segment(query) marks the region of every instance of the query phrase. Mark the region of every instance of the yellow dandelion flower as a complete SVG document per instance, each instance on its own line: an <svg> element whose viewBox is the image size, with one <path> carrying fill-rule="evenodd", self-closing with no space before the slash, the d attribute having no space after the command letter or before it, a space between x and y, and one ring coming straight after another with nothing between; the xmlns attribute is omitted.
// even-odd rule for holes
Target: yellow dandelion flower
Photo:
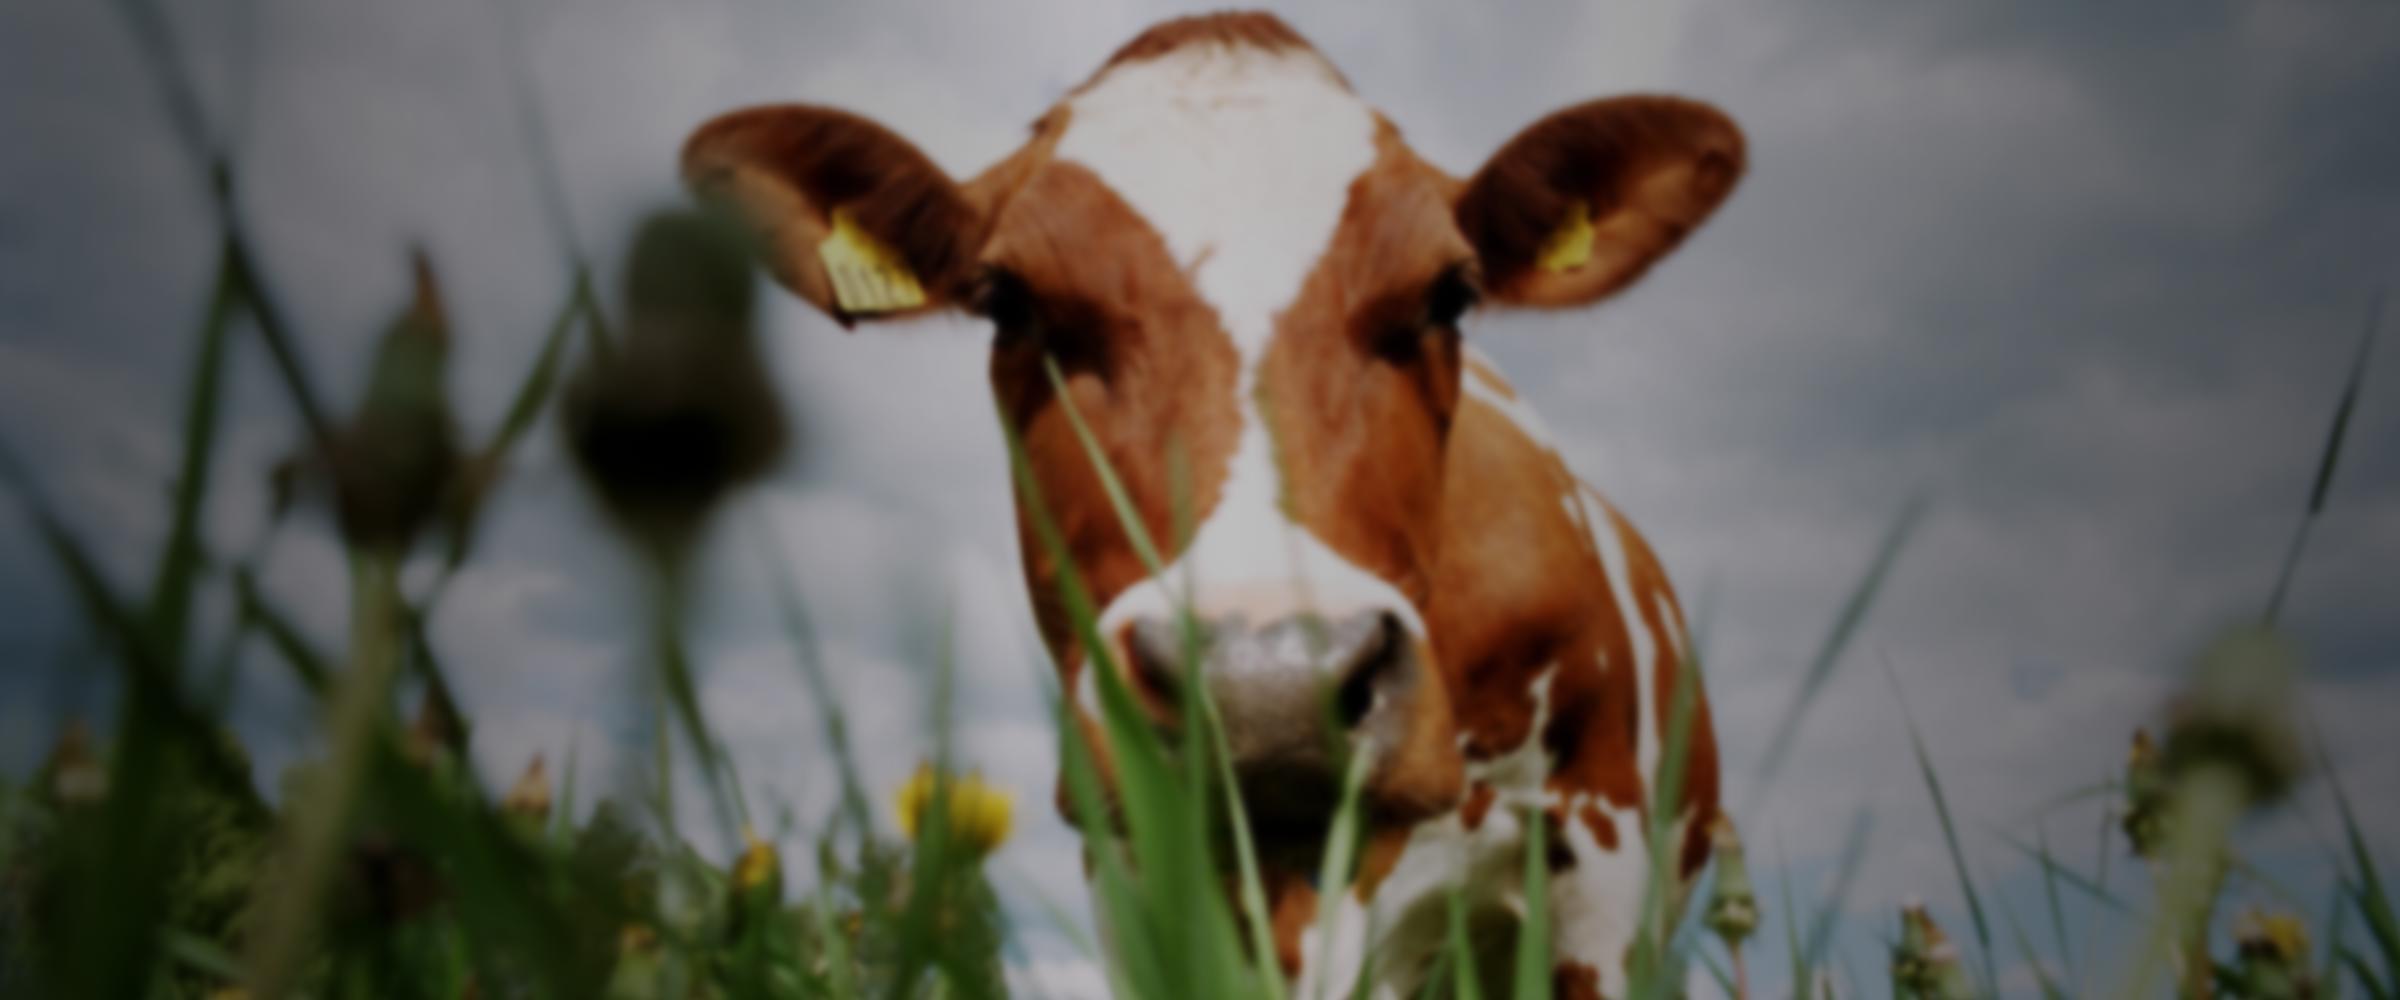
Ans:
<svg viewBox="0 0 2400 1000"><path fill-rule="evenodd" d="M2290 913L2278 913L2264 918L2263 923L2266 937L2274 946L2278 955L2288 960L2297 961L2305 958L2311 953L2305 926L2299 917Z"/></svg>
<svg viewBox="0 0 2400 1000"><path fill-rule="evenodd" d="M752 829L745 825L741 832L746 846L737 860L732 873L735 886L746 892L764 885L770 887L775 895L779 895L781 890L780 857L774 845L758 837Z"/></svg>
<svg viewBox="0 0 2400 1000"><path fill-rule="evenodd" d="M2305 958L2310 952L2305 926L2298 917L2287 912L2267 912L2252 908L2236 921L2234 932L2237 943L2244 953L2254 954L2287 962Z"/></svg>
<svg viewBox="0 0 2400 1000"><path fill-rule="evenodd" d="M947 778L947 820L949 836L955 845L978 857L990 853L1010 836L1013 820L1013 804L1007 793L983 781L977 773ZM938 787L946 783L930 764L921 766L898 790L895 803L898 822L905 836L915 838L931 806Z"/></svg>

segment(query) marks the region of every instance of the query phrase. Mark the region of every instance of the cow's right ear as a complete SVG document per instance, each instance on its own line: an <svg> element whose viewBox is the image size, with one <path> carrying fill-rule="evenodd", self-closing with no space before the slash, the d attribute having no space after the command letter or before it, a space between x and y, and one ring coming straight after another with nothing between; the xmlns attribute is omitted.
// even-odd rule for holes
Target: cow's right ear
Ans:
<svg viewBox="0 0 2400 1000"><path fill-rule="evenodd" d="M847 327L857 320L912 314L962 303L972 281L974 245L981 231L980 212L964 191L916 147L869 119L831 109L800 104L748 108L712 119L689 137L682 152L682 173L688 185L705 200L729 207L755 233L764 262L781 283Z"/></svg>

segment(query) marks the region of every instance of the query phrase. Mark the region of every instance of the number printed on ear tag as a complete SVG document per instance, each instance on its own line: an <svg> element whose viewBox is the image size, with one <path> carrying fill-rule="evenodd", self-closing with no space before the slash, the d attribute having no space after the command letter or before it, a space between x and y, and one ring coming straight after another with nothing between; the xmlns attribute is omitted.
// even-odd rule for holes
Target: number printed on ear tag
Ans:
<svg viewBox="0 0 2400 1000"><path fill-rule="evenodd" d="M832 213L833 231L818 246L820 258L834 287L838 306L845 312L857 314L892 312L922 307L928 300L917 278L895 251L859 227L846 208L836 208Z"/></svg>
<svg viewBox="0 0 2400 1000"><path fill-rule="evenodd" d="M1592 258L1596 240L1596 231L1590 219L1588 206L1582 199L1569 203L1567 214L1558 227L1546 240L1538 255L1538 264L1544 271L1565 272L1588 263Z"/></svg>

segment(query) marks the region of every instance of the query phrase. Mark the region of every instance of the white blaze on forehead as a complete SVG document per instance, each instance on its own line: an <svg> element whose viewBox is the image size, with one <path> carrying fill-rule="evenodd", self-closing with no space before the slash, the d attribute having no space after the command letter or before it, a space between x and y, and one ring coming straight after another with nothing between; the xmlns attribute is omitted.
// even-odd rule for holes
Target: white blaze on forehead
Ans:
<svg viewBox="0 0 2400 1000"><path fill-rule="evenodd" d="M1418 636L1425 630L1406 600L1390 585L1338 555L1286 516L1271 442L1256 401L1258 370L1281 312L1291 304L1333 237L1354 180L1375 160L1376 118L1319 56L1306 50L1203 43L1115 67L1070 102L1069 122L1054 155L1088 168L1155 230L1223 325L1241 359L1238 405L1243 424L1227 477L1214 506L1165 580L1195 580L1197 611L1208 614L1221 595L1275 593L1282 597L1250 612L1293 611L1292 598L1331 618L1366 609L1395 611ZM1176 605L1165 581L1153 578L1116 597L1101 618L1105 634L1138 617L1170 615Z"/></svg>

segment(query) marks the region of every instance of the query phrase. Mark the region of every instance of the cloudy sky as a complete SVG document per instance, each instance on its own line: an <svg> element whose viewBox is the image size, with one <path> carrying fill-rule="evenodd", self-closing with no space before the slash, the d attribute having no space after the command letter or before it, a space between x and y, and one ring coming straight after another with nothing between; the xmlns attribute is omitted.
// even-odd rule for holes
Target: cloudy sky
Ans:
<svg viewBox="0 0 2400 1000"><path fill-rule="evenodd" d="M1857 816L1873 821L1842 952L1871 981L1892 904L1916 894L1966 926L1883 660L1897 676L1959 810L1976 875L2031 920L2039 878L1993 831L2031 838L2042 801L2110 774L2198 646L2263 605L2374 292L2400 275L2400 7L2366 3L1684 3L1324 6L1285 12L1431 160L1461 174L1539 114L1595 95L1665 89L1717 102L1748 130L1754 171L1718 218L1634 292L1581 314L1480 317L1467 328L1541 410L1581 471L1643 526L1708 624L1711 696L1752 850L1813 899ZM453 387L470 434L495 425L565 290L572 248L611 270L630 221L678 198L673 151L703 117L742 103L803 98L873 114L962 176L1012 149L1030 120L1169 5L876 3L824 10L798 1L442 0L373 5L214 0L174 6L208 140L231 150L245 215L326 393L350 400L378 326L405 299L405 247L431 252L459 326ZM1024 831L1002 855L1003 889L1026 918L1028 963L1069 992L1084 974L1033 895L1082 906L1073 840L1048 811L1052 750L977 327L943 319L851 335L777 294L763 321L805 448L769 485L739 502L709 551L700 634L707 700L759 801L789 803L796 846L833 799L814 714L771 610L769 559L792 566L823 633L874 784L889 788L930 750L925 684L945 633L961 673L961 753L1018 792ZM183 379L216 239L201 181L113 4L0 8L0 431L122 581L138 580L163 529ZM536 752L581 754L584 800L618 787L643 755L634 586L544 426L524 447L473 564L440 607L433 631L477 720L477 767L498 784ZM2352 789L2388 788L2400 765L2388 722L2400 699L2400 346L2373 362L2343 471L2289 599L2314 721ZM243 339L207 529L217 552L260 554L270 590L330 647L344 632L342 556L321 518L266 531L264 472L296 436L257 344ZM109 686L22 517L0 515L0 770L21 775L71 714L106 719ZM1761 791L1756 765L1809 657L1882 533L1912 494L1932 508L1774 785ZM2284 812L2245 831L2250 850L2320 914L2329 802L2313 781ZM267 778L309 750L301 700L264 660L247 673L235 715ZM2091 858L2102 818L2088 806L2049 815L2047 833ZM2376 841L2400 839L2400 799L2372 793L2359 802ZM523 72L541 128L513 95Z"/></svg>

